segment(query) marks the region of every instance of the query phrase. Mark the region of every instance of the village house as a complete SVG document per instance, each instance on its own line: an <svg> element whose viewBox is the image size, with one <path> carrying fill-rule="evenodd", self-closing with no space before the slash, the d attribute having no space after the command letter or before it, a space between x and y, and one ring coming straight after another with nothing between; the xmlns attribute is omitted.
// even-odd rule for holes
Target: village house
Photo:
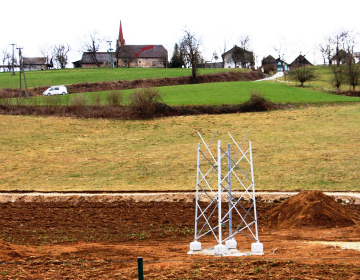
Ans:
<svg viewBox="0 0 360 280"><path fill-rule="evenodd" d="M272 56L270 55L265 58L263 58L262 62L262 66L261 66L266 73L267 68L271 68L270 71L273 71L282 72L285 70L286 72L289 71L289 65L284 61L279 58L276 59Z"/></svg>
<svg viewBox="0 0 360 280"><path fill-rule="evenodd" d="M48 69L48 65L46 62L46 58L42 57L24 57L23 60L24 69L25 71L38 70L44 70Z"/></svg>
<svg viewBox="0 0 360 280"><path fill-rule="evenodd" d="M291 70L293 67L302 66L313 66L313 64L308 61L305 57L306 56L304 56L300 54L290 65Z"/></svg>
<svg viewBox="0 0 360 280"><path fill-rule="evenodd" d="M223 63L223 67L226 68L250 68L254 67L255 62L254 61L254 56L253 52L245 50L235 45L233 48L223 54L222 53ZM242 62L234 60L234 52L238 50L240 54L241 52L241 60Z"/></svg>

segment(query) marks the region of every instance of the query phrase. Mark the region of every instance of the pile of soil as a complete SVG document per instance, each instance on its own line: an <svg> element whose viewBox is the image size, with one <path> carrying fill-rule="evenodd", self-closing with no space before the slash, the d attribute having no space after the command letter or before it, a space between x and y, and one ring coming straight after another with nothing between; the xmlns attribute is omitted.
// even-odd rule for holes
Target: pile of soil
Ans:
<svg viewBox="0 0 360 280"><path fill-rule="evenodd" d="M194 84L193 80L191 76L184 77L175 77L152 79L140 79L128 81L119 80L115 82L105 82L83 83L67 85L67 87L69 94L73 93L96 92L103 91L120 90L142 88L168 86L177 85ZM232 81L252 81L264 78L264 73L257 71L252 71L247 73L239 72L233 72L221 73L198 75L195 83L229 82ZM0 89L0 98L18 97L19 93L18 89L7 89ZM49 87L36 87L28 90L31 96L41 95Z"/></svg>
<svg viewBox="0 0 360 280"><path fill-rule="evenodd" d="M293 196L265 214L265 220L270 228L285 229L291 229L303 227L314 228L338 228L356 225L353 220L355 213L344 208L344 206L336 202L334 199L320 191L302 191L297 195Z"/></svg>

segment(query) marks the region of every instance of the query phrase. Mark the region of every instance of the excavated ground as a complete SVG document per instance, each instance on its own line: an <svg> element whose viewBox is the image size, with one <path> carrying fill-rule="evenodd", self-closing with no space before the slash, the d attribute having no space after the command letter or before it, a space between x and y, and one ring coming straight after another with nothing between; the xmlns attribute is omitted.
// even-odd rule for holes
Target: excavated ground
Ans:
<svg viewBox="0 0 360 280"><path fill-rule="evenodd" d="M0 274L3 279L138 279L136 258L144 257L144 279L357 279L360 274L360 206L355 199L330 197L318 191L300 193L292 196L284 195L276 198L264 196L257 199L257 209L259 224L259 238L264 246L264 256L223 257L188 255L189 243L194 239L194 215L195 203L192 195L180 194L168 194L159 199L153 195L125 195L120 198L115 195L72 195L0 195ZM239 251L250 251L251 240L239 234L236 238ZM203 247L211 247L217 244L214 238L210 236L201 240ZM249 206L245 200L244 208Z"/></svg>

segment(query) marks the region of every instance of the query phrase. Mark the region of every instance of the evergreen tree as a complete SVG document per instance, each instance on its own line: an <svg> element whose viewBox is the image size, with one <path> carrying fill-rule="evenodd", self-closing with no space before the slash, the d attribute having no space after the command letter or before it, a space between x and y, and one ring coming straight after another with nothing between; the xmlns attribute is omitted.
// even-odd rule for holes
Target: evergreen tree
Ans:
<svg viewBox="0 0 360 280"><path fill-rule="evenodd" d="M181 68L184 64L183 60L183 56L178 44L176 42L175 44L173 54L173 55L170 62L172 68Z"/></svg>

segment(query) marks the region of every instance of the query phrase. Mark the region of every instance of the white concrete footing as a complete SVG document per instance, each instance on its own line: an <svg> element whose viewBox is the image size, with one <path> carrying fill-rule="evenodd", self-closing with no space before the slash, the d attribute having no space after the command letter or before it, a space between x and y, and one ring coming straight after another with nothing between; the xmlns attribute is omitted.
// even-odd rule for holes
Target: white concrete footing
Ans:
<svg viewBox="0 0 360 280"><path fill-rule="evenodd" d="M190 251L201 251L201 242L195 241L193 242L191 242L190 245Z"/></svg>
<svg viewBox="0 0 360 280"><path fill-rule="evenodd" d="M251 254L254 255L261 255L265 254L263 252L263 244L259 242L255 242L257 243L252 243L251 246Z"/></svg>
<svg viewBox="0 0 360 280"><path fill-rule="evenodd" d="M225 255L227 251L227 250L226 246L222 244L217 244L219 245L214 246L214 252L215 256L220 255Z"/></svg>
<svg viewBox="0 0 360 280"><path fill-rule="evenodd" d="M231 249L236 249L237 247L237 241L235 239L231 239L226 241L225 240L225 245L228 250Z"/></svg>

